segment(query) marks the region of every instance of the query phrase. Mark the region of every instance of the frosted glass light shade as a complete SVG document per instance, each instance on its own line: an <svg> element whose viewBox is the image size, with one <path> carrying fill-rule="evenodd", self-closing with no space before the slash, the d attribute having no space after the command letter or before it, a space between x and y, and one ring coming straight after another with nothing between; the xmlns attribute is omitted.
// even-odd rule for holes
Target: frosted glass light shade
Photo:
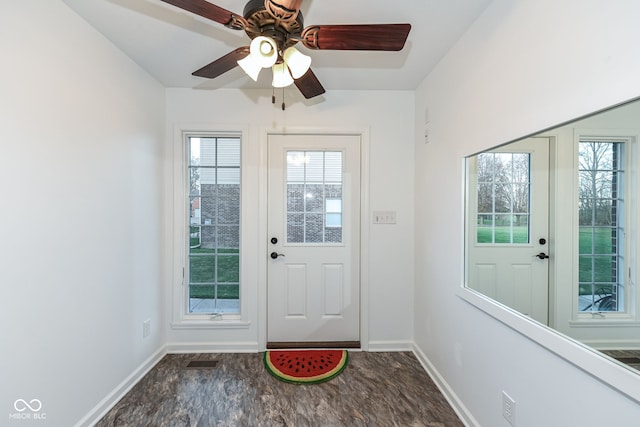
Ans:
<svg viewBox="0 0 640 427"><path fill-rule="evenodd" d="M245 71L245 73L255 81L257 81L260 72L262 68L260 64L256 62L251 54L241 60L237 61L238 65Z"/></svg>
<svg viewBox="0 0 640 427"><path fill-rule="evenodd" d="M263 68L270 68L275 64L278 58L278 51L277 46L274 40L264 36L258 36L251 41L250 48L250 55L256 63L260 65Z"/></svg>
<svg viewBox="0 0 640 427"><path fill-rule="evenodd" d="M290 47L283 53L283 58L290 71L293 78L297 79L301 77L309 70L311 63L311 57L303 54L294 47Z"/></svg>
<svg viewBox="0 0 640 427"><path fill-rule="evenodd" d="M276 64L272 67L273 77L272 86L276 88L281 88L286 87L294 83L294 80L291 75L288 68L285 63Z"/></svg>

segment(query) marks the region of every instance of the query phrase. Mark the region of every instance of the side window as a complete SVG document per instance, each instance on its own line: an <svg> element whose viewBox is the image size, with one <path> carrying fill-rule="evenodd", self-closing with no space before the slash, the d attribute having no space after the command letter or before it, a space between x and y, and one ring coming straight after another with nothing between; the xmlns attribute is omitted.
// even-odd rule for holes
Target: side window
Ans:
<svg viewBox="0 0 640 427"><path fill-rule="evenodd" d="M625 157L625 143L616 141L592 139L594 140L580 139L578 148L579 170L578 182L579 196L578 212L579 224L579 274L578 308L582 312L625 312L625 254L626 207L625 192L626 188Z"/></svg>
<svg viewBox="0 0 640 427"><path fill-rule="evenodd" d="M241 146L239 137L220 137L208 135L186 135L187 161L187 196L186 205L188 222L185 226L187 230L185 281L187 285L186 303L188 314L240 313L240 175L240 160Z"/></svg>

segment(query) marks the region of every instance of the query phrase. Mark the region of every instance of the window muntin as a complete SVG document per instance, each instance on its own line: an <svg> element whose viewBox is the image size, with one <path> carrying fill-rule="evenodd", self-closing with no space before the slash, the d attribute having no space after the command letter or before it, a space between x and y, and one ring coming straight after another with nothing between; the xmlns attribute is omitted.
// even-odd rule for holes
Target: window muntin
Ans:
<svg viewBox="0 0 640 427"><path fill-rule="evenodd" d="M185 277L188 282L187 313L192 314L240 313L239 295L240 273L240 137L220 137L191 135L187 137L188 168L188 209L189 213L188 234L188 259Z"/></svg>
<svg viewBox="0 0 640 427"><path fill-rule="evenodd" d="M526 244L530 242L530 153L487 152L477 155L477 223L476 244Z"/></svg>
<svg viewBox="0 0 640 427"><path fill-rule="evenodd" d="M578 153L579 164L578 181L579 197L578 216L579 220L578 305L580 312L624 312L624 262L625 202L624 142L580 139Z"/></svg>
<svg viewBox="0 0 640 427"><path fill-rule="evenodd" d="M343 195L343 153L339 151L287 151L286 199L287 243L328 244L337 244L342 243Z"/></svg>

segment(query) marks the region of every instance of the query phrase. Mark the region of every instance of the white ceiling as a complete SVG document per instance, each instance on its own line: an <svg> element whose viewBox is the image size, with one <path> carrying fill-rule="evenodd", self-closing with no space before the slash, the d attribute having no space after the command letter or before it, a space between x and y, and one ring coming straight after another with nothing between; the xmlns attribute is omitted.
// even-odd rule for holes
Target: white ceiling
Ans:
<svg viewBox="0 0 640 427"><path fill-rule="evenodd" d="M324 24L411 23L412 29L404 49L399 52L311 51L298 44L299 49L313 58L312 69L327 90L411 90L415 88L488 5L492 0L305 0L301 6L306 26ZM167 87L180 87L205 89L228 88L270 88L270 73L263 72L256 84L238 67L213 80L191 76L192 72L237 48L249 44L249 39L243 31L236 31L157 0L62 0L70 7L161 83ZM243 12L245 0L208 0L239 15Z"/></svg>

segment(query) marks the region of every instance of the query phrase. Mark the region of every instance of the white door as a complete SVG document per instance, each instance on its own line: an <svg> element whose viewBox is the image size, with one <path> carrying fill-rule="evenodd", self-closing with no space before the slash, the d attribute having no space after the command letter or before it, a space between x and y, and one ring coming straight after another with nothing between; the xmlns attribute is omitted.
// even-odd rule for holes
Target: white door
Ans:
<svg viewBox="0 0 640 427"><path fill-rule="evenodd" d="M279 343L309 344L318 343L360 342L360 283L359 279L360 205L360 135L269 135L268 140L268 292L268 320L267 335L268 345L275 346Z"/></svg>
<svg viewBox="0 0 640 427"><path fill-rule="evenodd" d="M548 230L549 138L530 138L521 142L475 156L468 163L469 178L467 243L468 265L468 286L544 324L548 324L548 279L549 271L548 248Z"/></svg>

